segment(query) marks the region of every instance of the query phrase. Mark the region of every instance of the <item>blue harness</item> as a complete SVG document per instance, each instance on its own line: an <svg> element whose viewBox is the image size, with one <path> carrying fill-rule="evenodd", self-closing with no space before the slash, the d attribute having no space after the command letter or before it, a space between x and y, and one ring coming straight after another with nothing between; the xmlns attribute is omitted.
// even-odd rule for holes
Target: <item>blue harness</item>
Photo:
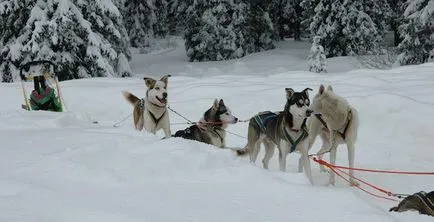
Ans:
<svg viewBox="0 0 434 222"><path fill-rule="evenodd" d="M263 111L265 112L261 112L253 117L256 122L260 128L262 132L266 133L266 127L267 123L271 120L275 120L278 116L278 114L270 111ZM308 134L305 128L303 126L301 130L301 135L295 140L292 138L286 128L283 126L282 130L286 140L291 144L290 153L291 153L295 150L297 146L301 141L302 139L306 138Z"/></svg>

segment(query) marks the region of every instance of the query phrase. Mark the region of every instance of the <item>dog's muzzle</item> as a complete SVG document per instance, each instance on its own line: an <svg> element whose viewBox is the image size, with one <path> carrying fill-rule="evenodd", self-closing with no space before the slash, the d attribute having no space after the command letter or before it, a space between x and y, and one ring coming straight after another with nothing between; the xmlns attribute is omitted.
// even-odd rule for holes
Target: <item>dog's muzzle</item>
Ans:
<svg viewBox="0 0 434 222"><path fill-rule="evenodd" d="M314 111L310 109L306 110L306 116L308 117L312 116L311 115Z"/></svg>

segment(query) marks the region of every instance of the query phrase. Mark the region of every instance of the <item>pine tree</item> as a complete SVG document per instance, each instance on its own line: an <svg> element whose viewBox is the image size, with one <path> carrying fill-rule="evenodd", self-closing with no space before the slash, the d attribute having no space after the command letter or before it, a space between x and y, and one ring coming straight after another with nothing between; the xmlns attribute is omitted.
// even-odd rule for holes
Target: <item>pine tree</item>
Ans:
<svg viewBox="0 0 434 222"><path fill-rule="evenodd" d="M32 8L36 1L37 0L22 0L18 1L14 0L2 0L0 3L0 69L0 73L6 73L6 64L8 64L8 69L19 67L21 61L20 59L20 55L16 53L17 48L10 48L17 40L20 34L21 30L23 30L29 17L31 8ZM15 72L11 75L15 77Z"/></svg>
<svg viewBox="0 0 434 222"><path fill-rule="evenodd" d="M309 71L318 73L323 72L327 72L326 67L326 57L325 55L323 46L320 45L320 37L316 35L313 39L313 42L308 57L309 65Z"/></svg>
<svg viewBox="0 0 434 222"><path fill-rule="evenodd" d="M155 0L155 6L156 22L154 26L154 31L155 37L159 37L161 38L165 37L168 33L169 32L168 21L168 4L167 0Z"/></svg>
<svg viewBox="0 0 434 222"><path fill-rule="evenodd" d="M261 51L273 49L275 48L275 34L274 27L269 14L270 6L271 6L270 1L258 0L243 0L246 2L248 11L247 20L246 34L244 35L247 40L247 45L246 49L247 53L259 52Z"/></svg>
<svg viewBox="0 0 434 222"><path fill-rule="evenodd" d="M245 55L244 45L245 46L244 28L246 24L246 5L238 1L222 0L214 0L210 1L198 1L193 4L189 10L190 14L189 16L190 28L186 30L185 35L187 55L191 61L211 61L232 59L241 57Z"/></svg>
<svg viewBox="0 0 434 222"><path fill-rule="evenodd" d="M155 5L153 0L129 0L125 2L123 14L125 19L125 25L130 39L130 43L132 47L142 48L150 46L150 39L154 37L154 30L153 26L155 25L157 20L157 16L155 13Z"/></svg>
<svg viewBox="0 0 434 222"><path fill-rule="evenodd" d="M4 70L2 74L2 82L8 83L13 82L13 78L11 69L10 64L9 62L6 62L4 66Z"/></svg>
<svg viewBox="0 0 434 222"><path fill-rule="evenodd" d="M6 60L18 65L24 63L35 60L48 60L58 64L59 76L60 80L88 77L97 76L121 76L116 72L119 55L123 54L129 57L130 53L127 47L128 38L123 27L122 19L115 5L109 0L103 2L90 0L85 1L83 0L69 1L65 0L38 0L36 4L32 7L24 26L19 32L13 42L9 41L5 47L9 50L2 54Z"/></svg>
<svg viewBox="0 0 434 222"><path fill-rule="evenodd" d="M315 9L320 2L320 0L301 0L300 4L299 4L302 9L301 18L301 26L306 28L309 29L310 25L313 21L313 19L316 14Z"/></svg>
<svg viewBox="0 0 434 222"><path fill-rule="evenodd" d="M362 9L361 11L365 12L372 20L375 23L378 34L383 37L388 29L389 22L393 17L393 12L391 7L389 4L388 0L364 0L363 3Z"/></svg>
<svg viewBox="0 0 434 222"><path fill-rule="evenodd" d="M415 64L420 64L428 61L430 54L434 48L434 40L433 36L434 30L434 0L407 0L406 7L404 14L405 18L400 28L402 40L398 47L401 52L398 60L402 65Z"/></svg>
<svg viewBox="0 0 434 222"><path fill-rule="evenodd" d="M394 33L394 46L398 46L402 39L399 32L399 27L402 22L404 18L404 7L405 0L388 0L389 5L391 9L391 13L392 13L389 21L390 25L391 28Z"/></svg>
<svg viewBox="0 0 434 222"><path fill-rule="evenodd" d="M274 39L282 40L286 36L290 36L291 33L295 40L300 40L304 28L301 26L303 9L300 5L301 0L273 0L271 4L269 13L273 24L276 37Z"/></svg>
<svg viewBox="0 0 434 222"><path fill-rule="evenodd" d="M321 37L321 44L324 46L327 57L344 56L355 54L362 54L369 53L376 49L381 38L381 34L378 32L375 24L369 16L363 10L364 1L359 0L348 0L344 1L344 5L340 0L321 0L315 9L316 14L310 26L311 35L317 35Z"/></svg>
<svg viewBox="0 0 434 222"><path fill-rule="evenodd" d="M168 13L167 18L169 33L176 35L184 35L184 30L188 29L188 25L187 25L189 21L188 18L190 14L193 14L187 10L192 8L190 6L194 5L193 4L194 0L168 0Z"/></svg>
<svg viewBox="0 0 434 222"><path fill-rule="evenodd" d="M344 54L355 55L368 54L373 52L378 49L379 44L382 40L382 32L379 32L377 27L375 23L371 18L365 11L368 6L365 2L371 0L347 0L344 5L346 12L346 16L341 19L345 24L344 28L342 32L345 37L346 53Z"/></svg>

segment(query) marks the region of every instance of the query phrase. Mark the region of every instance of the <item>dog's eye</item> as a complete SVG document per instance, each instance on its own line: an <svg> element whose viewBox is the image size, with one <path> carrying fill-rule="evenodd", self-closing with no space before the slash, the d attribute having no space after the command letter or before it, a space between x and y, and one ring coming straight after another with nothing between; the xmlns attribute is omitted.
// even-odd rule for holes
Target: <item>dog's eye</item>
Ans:
<svg viewBox="0 0 434 222"><path fill-rule="evenodd" d="M299 104L303 105L304 103L304 102L301 98L299 101Z"/></svg>
<svg viewBox="0 0 434 222"><path fill-rule="evenodd" d="M160 90L160 87L157 87L154 89L159 90Z"/></svg>
<svg viewBox="0 0 434 222"><path fill-rule="evenodd" d="M305 104L309 104L309 100L307 98L305 101Z"/></svg>

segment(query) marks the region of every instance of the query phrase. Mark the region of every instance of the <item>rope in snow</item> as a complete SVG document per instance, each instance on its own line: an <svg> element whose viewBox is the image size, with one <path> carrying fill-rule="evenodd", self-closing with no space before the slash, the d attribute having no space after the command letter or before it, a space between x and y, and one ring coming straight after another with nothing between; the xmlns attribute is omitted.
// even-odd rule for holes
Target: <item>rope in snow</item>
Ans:
<svg viewBox="0 0 434 222"><path fill-rule="evenodd" d="M319 159L318 159L314 162L316 162L322 165L328 165L334 168L339 169L351 170L358 171L371 172L378 173L397 174L417 175L434 175L434 172L424 172L406 171L401 171L383 170L378 170L362 168L346 167L345 166L333 165L323 160Z"/></svg>
<svg viewBox="0 0 434 222"><path fill-rule="evenodd" d="M132 113L130 114L121 120L117 122L114 124L113 123L113 127L119 127L121 123L125 121L133 115Z"/></svg>
<svg viewBox="0 0 434 222"><path fill-rule="evenodd" d="M382 193L387 195L387 197L378 195L363 188L359 185L355 186L355 187L372 196L383 199L394 201L396 202L399 201L391 197L399 198L400 199L410 195L406 194L404 194L392 193L392 192L374 185L358 178L354 176L348 175L350 174L345 172L341 169L352 169L354 168L336 166L329 163L323 160L313 157L312 159L319 164L324 166L330 169L331 171L344 180L350 183L351 183L350 179L345 178L342 174L346 175L350 178L354 179L367 186ZM380 171L381 173L386 172L395 172L393 171ZM370 172L374 172L372 171L367 171Z"/></svg>

